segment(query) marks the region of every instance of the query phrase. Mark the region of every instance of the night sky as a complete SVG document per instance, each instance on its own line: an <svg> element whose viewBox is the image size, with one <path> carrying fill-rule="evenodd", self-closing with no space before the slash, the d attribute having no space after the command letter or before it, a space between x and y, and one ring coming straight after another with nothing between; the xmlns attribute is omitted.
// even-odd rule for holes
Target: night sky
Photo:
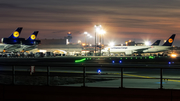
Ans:
<svg viewBox="0 0 180 101"><path fill-rule="evenodd" d="M160 39L162 44L165 39L169 38L173 34L177 34L173 45L180 46L180 0L0 0L0 32L1 30L0 38L5 37L9 37L12 32L18 27L23 27L20 37L28 38L30 34L34 31L39 31L38 39L43 39L55 39L64 38L67 34L68 31L72 32L73 42L77 42L78 39L84 41L85 39L84 31L86 31L94 37L95 31L94 25L101 24L103 28L106 32L104 41L107 45L110 41L114 41L118 44L124 43L130 39L138 42L142 42L147 39L153 43L156 40ZM91 39L91 41L94 45L94 39Z"/></svg>

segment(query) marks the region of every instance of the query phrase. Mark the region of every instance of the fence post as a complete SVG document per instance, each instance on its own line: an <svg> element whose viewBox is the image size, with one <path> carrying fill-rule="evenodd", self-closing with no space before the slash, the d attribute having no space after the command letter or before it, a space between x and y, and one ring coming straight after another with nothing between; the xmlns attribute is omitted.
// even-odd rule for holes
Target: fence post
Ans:
<svg viewBox="0 0 180 101"><path fill-rule="evenodd" d="M15 66L12 66L12 85L16 84L15 83Z"/></svg>
<svg viewBox="0 0 180 101"><path fill-rule="evenodd" d="M49 78L50 74L50 66L47 66L47 84L49 87L50 83L50 76Z"/></svg>
<svg viewBox="0 0 180 101"><path fill-rule="evenodd" d="M124 70L121 66L121 88L123 88L123 70Z"/></svg>
<svg viewBox="0 0 180 101"><path fill-rule="evenodd" d="M83 66L83 87L85 87L86 75L86 68L87 67Z"/></svg>
<svg viewBox="0 0 180 101"><path fill-rule="evenodd" d="M163 69L161 67L160 72L160 89L164 88L163 87L162 82L163 77L162 79L163 71Z"/></svg>

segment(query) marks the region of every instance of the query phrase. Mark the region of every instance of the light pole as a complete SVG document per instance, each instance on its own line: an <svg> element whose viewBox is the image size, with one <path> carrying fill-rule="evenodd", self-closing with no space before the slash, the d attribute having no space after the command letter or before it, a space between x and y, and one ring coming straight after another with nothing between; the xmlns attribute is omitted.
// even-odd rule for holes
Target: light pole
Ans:
<svg viewBox="0 0 180 101"><path fill-rule="evenodd" d="M84 32L85 36L85 57L86 55L86 40L87 32Z"/></svg>
<svg viewBox="0 0 180 101"><path fill-rule="evenodd" d="M101 25L95 25L95 57L96 55L96 45L97 47L96 42L96 35L97 31L99 31L101 27Z"/></svg>
<svg viewBox="0 0 180 101"><path fill-rule="evenodd" d="M101 55L102 42L101 43L102 34L103 36L106 32L102 29L101 31L100 29L100 57Z"/></svg>
<svg viewBox="0 0 180 101"><path fill-rule="evenodd" d="M89 34L87 34L88 38L87 43L89 46L89 39L93 37Z"/></svg>

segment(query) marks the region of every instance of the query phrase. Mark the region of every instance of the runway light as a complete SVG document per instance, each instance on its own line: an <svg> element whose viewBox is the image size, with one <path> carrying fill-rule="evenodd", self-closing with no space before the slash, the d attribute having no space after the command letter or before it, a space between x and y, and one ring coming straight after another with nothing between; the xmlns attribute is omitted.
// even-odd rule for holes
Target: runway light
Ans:
<svg viewBox="0 0 180 101"><path fill-rule="evenodd" d="M100 74L101 72L101 70L96 71Z"/></svg>

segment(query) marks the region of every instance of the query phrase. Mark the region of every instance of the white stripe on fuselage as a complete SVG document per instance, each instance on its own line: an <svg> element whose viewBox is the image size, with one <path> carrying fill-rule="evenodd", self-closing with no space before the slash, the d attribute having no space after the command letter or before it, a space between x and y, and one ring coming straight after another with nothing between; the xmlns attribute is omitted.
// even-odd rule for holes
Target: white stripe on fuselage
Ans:
<svg viewBox="0 0 180 101"><path fill-rule="evenodd" d="M149 48L151 47L149 46L115 46L113 47L108 47L110 48L110 52L124 52L129 51L136 52L138 50ZM108 48L107 47L107 49L108 49Z"/></svg>
<svg viewBox="0 0 180 101"><path fill-rule="evenodd" d="M149 53L147 52L151 53L156 52L161 52L169 50L171 47L172 46L150 46L152 47L148 49L143 51L143 52L147 53L145 52Z"/></svg>

